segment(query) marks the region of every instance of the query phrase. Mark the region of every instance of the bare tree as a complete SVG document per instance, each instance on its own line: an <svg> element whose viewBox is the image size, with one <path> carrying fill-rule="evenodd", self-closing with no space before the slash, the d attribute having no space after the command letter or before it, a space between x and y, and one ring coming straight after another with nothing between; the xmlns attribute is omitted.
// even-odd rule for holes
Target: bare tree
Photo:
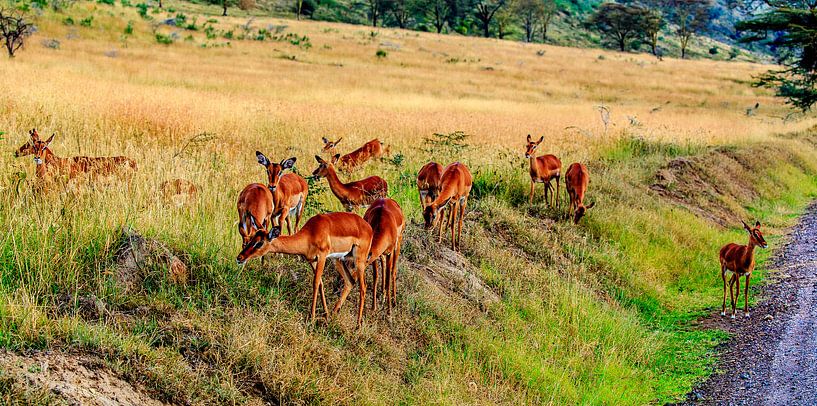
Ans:
<svg viewBox="0 0 817 406"><path fill-rule="evenodd" d="M429 0L424 3L426 14L432 22L438 33L441 33L445 25L451 11L451 9L446 0Z"/></svg>
<svg viewBox="0 0 817 406"><path fill-rule="evenodd" d="M27 21L27 17L22 11L0 8L0 39L2 39L10 58L13 57L15 52L24 45L24 40L34 32L34 25Z"/></svg>
<svg viewBox="0 0 817 406"><path fill-rule="evenodd" d="M484 32L484 37L490 37L490 25L497 11L505 5L505 0L479 0L475 7L475 13L477 18L482 24Z"/></svg>
<svg viewBox="0 0 817 406"><path fill-rule="evenodd" d="M693 36L706 28L709 22L709 18L712 5L711 0L669 0L668 5L671 12L671 18L677 27L676 31L678 35L681 47L681 59L685 58L687 49L689 42Z"/></svg>

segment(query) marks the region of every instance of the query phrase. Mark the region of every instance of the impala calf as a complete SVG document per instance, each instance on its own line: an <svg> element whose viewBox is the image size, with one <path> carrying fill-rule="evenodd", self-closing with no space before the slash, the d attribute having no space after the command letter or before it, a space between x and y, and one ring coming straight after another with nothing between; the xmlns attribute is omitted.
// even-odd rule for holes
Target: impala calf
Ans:
<svg viewBox="0 0 817 406"><path fill-rule="evenodd" d="M238 218L239 216L238 229L239 233L242 239L242 244L246 245L252 236L259 231L267 231L270 227L272 222L271 218L273 210L273 199L272 194L266 185L258 183L253 183L245 187L240 193L237 204Z"/></svg>
<svg viewBox="0 0 817 406"><path fill-rule="evenodd" d="M749 279L755 266L754 249L756 247L767 248L767 244L760 229L760 222L756 222L754 228L750 228L745 222L742 222L745 230L749 233L749 241L747 245L741 245L733 243L728 244L722 247L719 253L719 259L721 266L721 274L723 282L723 299L721 316L726 316L726 289L728 280L730 299L732 310L731 318L734 319L736 314L736 307L740 294L740 278L745 276L745 298L744 309L745 317L749 317L748 304ZM734 285L737 290L732 290Z"/></svg>
<svg viewBox="0 0 817 406"><path fill-rule="evenodd" d="M595 206L595 201L585 207L583 202L589 181L589 172L586 166L580 163L573 163L568 167L565 177L567 193L570 201L569 206L569 211L572 212L574 224L578 224L579 220L585 215L586 211Z"/></svg>
<svg viewBox="0 0 817 406"><path fill-rule="evenodd" d="M276 225L280 226L286 220L288 234L292 235L291 217L295 215L295 222L294 231L297 232L304 209L308 192L308 184L302 177L294 173L283 173L284 171L292 168L296 161L295 157L283 160L279 163L272 163L262 152L256 151L258 162L266 168L268 176L268 188L272 194L273 206L272 218Z"/></svg>
<svg viewBox="0 0 817 406"><path fill-rule="evenodd" d="M527 143L525 157L530 160L530 176L531 180L529 201L532 205L535 189L535 183L544 183L544 191L545 201L553 207L553 202L548 201L548 192L550 191L551 199L555 201L555 205L558 209L559 203L560 177L562 164L558 157L549 154L538 157L535 156L537 147L543 142L544 136L537 141L533 142L529 133L527 137ZM551 182L554 178L556 182L555 197Z"/></svg>
<svg viewBox="0 0 817 406"><path fill-rule="evenodd" d="M319 290L325 312L329 315L322 279L327 259L336 259L352 265L353 276L349 274L345 266L336 266L344 281L344 287L340 297L333 309L335 313L339 311L352 288L352 278L356 279L359 286L358 327L362 324L363 311L365 300L365 271L372 242L373 232L371 226L359 216L353 213L340 212L317 215L309 219L299 231L290 236L280 236L281 227L272 227L268 232L258 231L251 237L237 257L237 263L241 265L250 259L270 253L280 253L300 256L310 263L314 272L312 302L310 312L310 321L314 321Z"/></svg>
<svg viewBox="0 0 817 406"><path fill-rule="evenodd" d="M421 205L423 209L434 200L439 193L440 189L440 182L443 170L443 166L435 162L429 162L420 169L417 176L417 184Z"/></svg>
<svg viewBox="0 0 817 406"><path fill-rule="evenodd" d="M335 163L339 160L339 155L335 155L329 163L318 156L314 156L319 165L312 174L317 178L325 177L329 184L331 190L341 203L346 210L350 212L359 207L366 208L373 202L379 198L383 198L387 197L388 191L388 186L386 181L382 178L377 176L373 176L357 181L346 183L341 182L338 176L335 167Z"/></svg>
<svg viewBox="0 0 817 406"><path fill-rule="evenodd" d="M397 264L399 257L403 232L405 228L405 219L402 211L398 203L392 199L382 198L375 201L364 214L364 220L372 226L373 236L368 264L373 265L373 298L372 309L377 311L378 267L378 261L383 269L383 285L386 296L389 315L391 313L392 303L396 304L396 280Z"/></svg>
<svg viewBox="0 0 817 406"><path fill-rule="evenodd" d="M376 158L381 158L384 154L388 156L388 150L381 141L375 139L366 143L359 148L347 154L340 157L337 164L338 168L346 172L350 172L366 163L369 159ZM342 138L333 142L325 138L322 138L324 145L323 152L328 153L335 154L337 144L341 142Z"/></svg>
<svg viewBox="0 0 817 406"><path fill-rule="evenodd" d="M471 173L465 165L459 162L455 162L447 166L443 172L441 179L440 191L435 200L425 207L423 214L426 228L430 229L438 222L442 223L441 211L448 206L449 210L449 222L451 230L452 250L458 250L462 231L463 220L468 198L473 182ZM458 231L454 231L457 227L458 221Z"/></svg>

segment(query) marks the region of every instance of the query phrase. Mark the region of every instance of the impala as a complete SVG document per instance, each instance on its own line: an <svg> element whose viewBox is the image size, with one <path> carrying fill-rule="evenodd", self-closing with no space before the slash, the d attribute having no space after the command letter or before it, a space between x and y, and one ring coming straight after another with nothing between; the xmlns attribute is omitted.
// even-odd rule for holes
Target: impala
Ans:
<svg viewBox="0 0 817 406"><path fill-rule="evenodd" d="M396 304L396 280L397 264L399 257L403 232L405 228L405 219L399 204L394 200L386 198L381 198L372 203L364 215L364 220L372 226L373 234L369 263L373 265L373 301L372 306L373 310L377 311L378 267L378 261L383 269L383 285L388 305L388 313L391 313L392 304Z"/></svg>
<svg viewBox="0 0 817 406"><path fill-rule="evenodd" d="M727 279L729 285L730 301L732 312L731 318L734 319L736 314L736 307L740 294L740 278L745 276L745 298L744 309L745 317L749 317L748 304L749 279L755 266L754 249L757 246L763 248L767 248L767 244L760 230L761 222L756 222L754 228L750 228L746 223L742 221L744 229L749 233L749 240L747 245L741 245L733 243L728 244L722 247L719 253L719 259L721 266L721 274L723 282L723 299L721 316L726 316L726 293ZM736 292L732 289L736 284Z"/></svg>
<svg viewBox="0 0 817 406"><path fill-rule="evenodd" d="M589 180L589 172L586 166L580 163L572 163L568 168L565 177L566 188L569 199L569 211L571 211L574 217L574 224L578 224L579 220L585 215L586 211L595 206L595 201L586 206L583 203Z"/></svg>
<svg viewBox="0 0 817 406"><path fill-rule="evenodd" d="M421 205L423 209L434 200L439 193L440 189L440 181L444 167L438 163L434 162L429 162L420 169L417 176L417 184Z"/></svg>
<svg viewBox="0 0 817 406"><path fill-rule="evenodd" d="M377 138L366 143L359 148L339 158L338 168L346 172L352 171L365 163L372 158L381 158L384 154L388 156L388 148ZM325 144L323 150L326 153L335 154L337 144L341 142L342 138L333 142L325 138L321 138Z"/></svg>
<svg viewBox="0 0 817 406"><path fill-rule="evenodd" d="M163 197L166 202L172 202L179 206L187 202L193 201L197 197L198 191L198 187L193 182L179 178L168 180L161 183L160 188Z"/></svg>
<svg viewBox="0 0 817 406"><path fill-rule="evenodd" d="M50 149L49 145L53 141L55 134L45 141L39 139L34 132L31 136L31 141L36 167L36 173L39 179L52 179L56 177L66 177L70 180L82 175L93 175L98 176L111 174L121 169L137 170L137 166L135 161L123 156L109 157L90 157L82 156L66 158L57 157Z"/></svg>
<svg viewBox="0 0 817 406"><path fill-rule="evenodd" d="M331 190L341 203L346 210L350 212L359 207L367 207L374 201L379 198L383 198L387 197L388 191L388 186L386 181L382 178L377 176L373 176L357 181L346 183L341 182L338 176L335 167L335 163L339 160L339 155L335 155L329 163L318 156L314 156L319 165L312 174L317 178L325 177L328 181Z"/></svg>
<svg viewBox="0 0 817 406"><path fill-rule="evenodd" d="M297 232L304 209L308 192L307 182L300 176L294 173L283 173L284 171L292 168L296 161L295 157L283 160L279 163L272 163L262 152L256 151L258 162L266 168L268 176L268 187L272 195L273 207L272 218L279 227L285 219L288 234L292 235L291 217L295 215L295 224L294 231Z"/></svg>
<svg viewBox="0 0 817 406"><path fill-rule="evenodd" d="M552 206L554 205L548 199L548 192L550 191L551 199L555 201L556 208L559 204L559 199L560 177L562 164L558 157L549 154L538 157L535 156L536 149L542 142L545 137L541 137L538 141L533 142L529 133L527 137L527 144L525 156L530 160L530 176L531 180L529 202L532 203L534 195L536 183L544 183L544 187L545 201ZM554 178L556 182L555 197L553 194L553 188L551 182Z"/></svg>
<svg viewBox="0 0 817 406"><path fill-rule="evenodd" d="M352 278L356 279L359 286L358 326L362 325L362 320L366 289L364 274L372 242L373 232L371 226L357 214L340 212L317 215L309 219L299 231L290 236L281 236L281 226L271 228L268 232L262 230L255 233L244 246L237 258L237 263L241 265L250 259L270 253L280 253L301 256L310 264L314 272L312 299L310 314L310 322L314 321L319 290L325 313L329 315L322 279L327 259L335 259L352 265L354 275L349 275L346 266L336 266L344 281L344 287L340 297L333 309L334 314L339 311L352 288Z"/></svg>
<svg viewBox="0 0 817 406"><path fill-rule="evenodd" d="M265 185L258 183L252 183L244 188L241 192L238 199L237 206L238 215L239 219L238 226L239 233L242 239L242 244L247 244L251 237L259 231L264 231L268 230L272 223L273 201L272 194L269 189Z"/></svg>
<svg viewBox="0 0 817 406"><path fill-rule="evenodd" d="M36 130L37 129L33 129L29 131L30 140L25 143L18 148L15 152L14 157L21 157L34 154L34 142L40 141L39 135Z"/></svg>
<svg viewBox="0 0 817 406"><path fill-rule="evenodd" d="M440 191L435 200L425 207L423 215L424 215L425 225L427 229L433 227L436 222L442 222L441 213L442 209L448 206L450 211L449 214L449 220L451 231L452 249L457 250L459 246L462 230L463 220L468 198L472 185L472 175L466 166L458 161L447 166L444 171L441 178ZM458 221L458 230L455 237L455 230L457 226Z"/></svg>

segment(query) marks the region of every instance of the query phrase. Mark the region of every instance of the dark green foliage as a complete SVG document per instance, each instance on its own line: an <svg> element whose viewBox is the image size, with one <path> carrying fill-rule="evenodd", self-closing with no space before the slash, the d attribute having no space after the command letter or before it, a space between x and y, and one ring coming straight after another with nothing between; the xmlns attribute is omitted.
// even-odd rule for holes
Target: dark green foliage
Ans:
<svg viewBox="0 0 817 406"><path fill-rule="evenodd" d="M148 8L147 4L144 3L140 3L136 5L139 15L144 19L148 20L152 19L152 17L148 15Z"/></svg>
<svg viewBox="0 0 817 406"><path fill-rule="evenodd" d="M388 54L387 51L386 51L382 49L378 49L375 54L377 58L383 58L387 57Z"/></svg>
<svg viewBox="0 0 817 406"><path fill-rule="evenodd" d="M173 40L170 36L159 33L156 33L155 36L156 40L159 44L168 45L172 44Z"/></svg>
<svg viewBox="0 0 817 406"><path fill-rule="evenodd" d="M72 17L69 16L64 19L63 20L63 24L66 25L74 25L75 23L75 22Z"/></svg>
<svg viewBox="0 0 817 406"><path fill-rule="evenodd" d="M90 16L80 21L80 25L84 27L91 27L93 22L93 16Z"/></svg>
<svg viewBox="0 0 817 406"><path fill-rule="evenodd" d="M773 7L765 10L760 14L749 20L738 23L736 29L749 33L743 40L747 42L756 42L773 47L776 51L778 62L785 67L779 70L773 70L759 76L756 85L775 89L778 96L785 98L787 103L803 111L810 110L817 100L817 91L814 86L817 82L817 13L800 1L790 0L773 2Z"/></svg>
<svg viewBox="0 0 817 406"><path fill-rule="evenodd" d="M639 6L632 6L615 3L603 3L587 22L588 27L594 28L604 35L610 38L618 47L620 51L624 51L632 46L632 42L637 39L646 35L648 18L653 14L647 8Z"/></svg>
<svg viewBox="0 0 817 406"><path fill-rule="evenodd" d="M111 5L112 7L115 3L115 0L97 0L97 3L102 4Z"/></svg>

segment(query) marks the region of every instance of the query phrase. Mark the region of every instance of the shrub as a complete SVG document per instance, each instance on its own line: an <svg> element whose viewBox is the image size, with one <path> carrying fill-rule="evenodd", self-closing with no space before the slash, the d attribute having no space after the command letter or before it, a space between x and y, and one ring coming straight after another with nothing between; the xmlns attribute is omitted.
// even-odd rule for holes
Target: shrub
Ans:
<svg viewBox="0 0 817 406"><path fill-rule="evenodd" d="M63 24L66 25L74 25L75 23L75 22L72 17L69 16L64 19L63 20Z"/></svg>
<svg viewBox="0 0 817 406"><path fill-rule="evenodd" d="M216 37L215 28L212 26L207 26L204 30L207 39L215 39Z"/></svg>
<svg viewBox="0 0 817 406"><path fill-rule="evenodd" d="M187 20L187 19L186 15L182 13L178 13L175 17L176 26L182 27L183 26L184 26Z"/></svg>
<svg viewBox="0 0 817 406"><path fill-rule="evenodd" d="M165 35L160 33L156 33L155 37L157 42L164 45L169 45L173 43L173 40L171 36Z"/></svg>
<svg viewBox="0 0 817 406"><path fill-rule="evenodd" d="M91 27L92 25L93 20L93 16L90 16L80 21L80 25L84 27Z"/></svg>
<svg viewBox="0 0 817 406"><path fill-rule="evenodd" d="M255 0L238 0L238 8L245 11L250 10L255 8L256 4Z"/></svg>
<svg viewBox="0 0 817 406"><path fill-rule="evenodd" d="M114 4L115 6L115 0L97 0L97 3L101 4L105 4L113 6Z"/></svg>
<svg viewBox="0 0 817 406"><path fill-rule="evenodd" d="M129 35L133 34L133 21L128 21L127 25L124 30L124 33L125 35Z"/></svg>
<svg viewBox="0 0 817 406"><path fill-rule="evenodd" d="M388 54L387 51L386 51L382 49L378 49L376 52L376 57L379 58L383 58L387 57Z"/></svg>
<svg viewBox="0 0 817 406"><path fill-rule="evenodd" d="M709 52L710 55L717 55L719 51L720 50L716 47L711 47L708 52Z"/></svg>
<svg viewBox="0 0 817 406"><path fill-rule="evenodd" d="M148 8L147 4L143 3L140 3L136 5L139 14L143 19L150 20L151 18L148 14Z"/></svg>

